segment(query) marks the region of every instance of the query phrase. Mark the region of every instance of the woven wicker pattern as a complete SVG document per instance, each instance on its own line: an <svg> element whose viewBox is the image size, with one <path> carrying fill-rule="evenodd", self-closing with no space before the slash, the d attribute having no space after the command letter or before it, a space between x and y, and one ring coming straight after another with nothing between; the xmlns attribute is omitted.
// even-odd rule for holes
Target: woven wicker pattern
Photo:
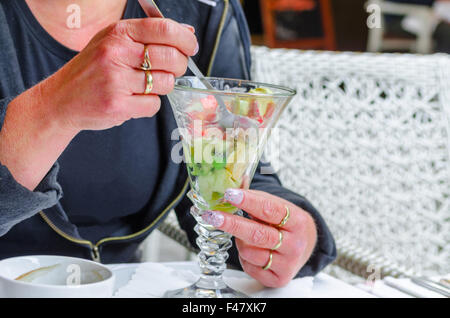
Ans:
<svg viewBox="0 0 450 318"><path fill-rule="evenodd" d="M345 254L340 260L363 257L365 265L371 263L370 255L375 252L402 266L424 274L442 274L450 272L450 136L450 58L445 55L420 56L416 55L314 52L253 47L253 79L297 88L298 95L283 114L278 126L279 130L271 138L267 156L277 171L285 186L306 196L321 211ZM352 254L343 241L359 247L359 252ZM277 144L281 149L275 151Z"/></svg>
<svg viewBox="0 0 450 318"><path fill-rule="evenodd" d="M194 247L190 244L189 240L185 231L180 228L179 224L174 211L172 210L158 228L158 230L167 236L171 238L177 242L191 252L198 253L199 251L198 246Z"/></svg>

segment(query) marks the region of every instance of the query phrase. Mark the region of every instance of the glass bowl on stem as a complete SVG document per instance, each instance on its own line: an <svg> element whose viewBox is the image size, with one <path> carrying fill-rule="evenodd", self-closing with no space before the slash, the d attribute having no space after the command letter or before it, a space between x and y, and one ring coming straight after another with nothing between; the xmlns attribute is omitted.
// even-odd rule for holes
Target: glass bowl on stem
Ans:
<svg viewBox="0 0 450 318"><path fill-rule="evenodd" d="M166 292L165 297L200 298L242 298L246 295L227 286L222 277L228 256L228 249L232 246L231 235L220 230L204 222L201 215L212 210L241 215L241 211L224 200L224 192L230 188L248 189L267 141L275 124L285 108L296 94L295 90L280 86L242 80L219 78L206 78L215 89L206 89L197 77L187 77L176 78L175 89L168 95L182 141L183 151L191 186L188 196L193 203L190 211L197 222L195 230L199 235L196 242L200 250L198 257L201 274L197 282L185 288ZM231 122L224 123L219 103L226 106L227 110L233 114ZM249 126L247 121L239 120L243 117L249 118L253 124Z"/></svg>

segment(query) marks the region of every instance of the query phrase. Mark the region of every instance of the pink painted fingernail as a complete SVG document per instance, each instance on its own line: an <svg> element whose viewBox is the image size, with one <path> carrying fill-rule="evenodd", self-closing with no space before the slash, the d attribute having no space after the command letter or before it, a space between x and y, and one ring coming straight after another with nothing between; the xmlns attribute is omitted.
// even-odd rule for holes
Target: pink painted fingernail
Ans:
<svg viewBox="0 0 450 318"><path fill-rule="evenodd" d="M197 42L196 48L194 54L194 56L198 53L199 49L199 45Z"/></svg>
<svg viewBox="0 0 450 318"><path fill-rule="evenodd" d="M224 217L221 213L214 211L207 211L202 215L202 219L207 223L215 227L220 227L224 222Z"/></svg>
<svg viewBox="0 0 450 318"><path fill-rule="evenodd" d="M238 189L227 189L224 195L224 199L230 203L238 205L242 203L244 196L244 194L242 190Z"/></svg>

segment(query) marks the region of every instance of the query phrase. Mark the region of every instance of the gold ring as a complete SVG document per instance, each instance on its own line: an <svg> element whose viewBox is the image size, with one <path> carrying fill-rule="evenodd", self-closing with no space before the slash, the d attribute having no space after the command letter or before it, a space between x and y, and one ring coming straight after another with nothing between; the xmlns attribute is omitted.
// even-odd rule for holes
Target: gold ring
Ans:
<svg viewBox="0 0 450 318"><path fill-rule="evenodd" d="M271 249L271 250L275 250L279 248L282 244L283 237L283 233L281 231L277 231L279 232L279 241L276 246Z"/></svg>
<svg viewBox="0 0 450 318"><path fill-rule="evenodd" d="M286 224L289 219L290 215L290 210L288 206L285 206L286 212L286 214L284 218L279 225L277 225L278 228L282 227Z"/></svg>
<svg viewBox="0 0 450 318"><path fill-rule="evenodd" d="M146 95L150 94L153 88L153 78L150 71L145 71L146 84L144 94Z"/></svg>
<svg viewBox="0 0 450 318"><path fill-rule="evenodd" d="M267 263L264 267L262 267L263 270L267 270L271 267L272 263L273 257L272 251L270 251L269 255L269 259Z"/></svg>
<svg viewBox="0 0 450 318"><path fill-rule="evenodd" d="M145 46L144 53L144 61L141 65L141 70L146 71L150 71L152 67L149 56L148 48L149 47Z"/></svg>

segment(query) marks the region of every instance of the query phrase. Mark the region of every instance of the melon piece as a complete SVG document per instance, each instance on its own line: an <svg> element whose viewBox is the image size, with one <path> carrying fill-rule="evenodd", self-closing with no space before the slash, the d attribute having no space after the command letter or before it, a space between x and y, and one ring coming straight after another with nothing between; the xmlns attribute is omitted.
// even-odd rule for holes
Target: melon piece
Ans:
<svg viewBox="0 0 450 318"><path fill-rule="evenodd" d="M250 154L246 154L246 146L244 142L240 141L236 141L234 149L230 153L227 158L227 164L226 168L231 174L233 179L237 182L241 179L248 165L248 158Z"/></svg>
<svg viewBox="0 0 450 318"><path fill-rule="evenodd" d="M197 179L198 190L201 197L208 202L212 201L212 196L213 192L211 188L211 183L213 182L213 178L211 178L211 175L206 175L204 176L198 176Z"/></svg>
<svg viewBox="0 0 450 318"><path fill-rule="evenodd" d="M236 183L233 179L231 174L228 170L224 169L220 169L222 170L216 170L211 174L214 181L212 185L212 190L213 192L217 192L223 194L227 188L234 188L236 187Z"/></svg>
<svg viewBox="0 0 450 318"><path fill-rule="evenodd" d="M203 110L203 106L201 102L195 101L188 107L188 112L201 112Z"/></svg>
<svg viewBox="0 0 450 318"><path fill-rule="evenodd" d="M226 189L231 188L237 187L236 183L233 179L231 173L225 169L218 170L212 170L207 174L198 176L197 178L198 190L201 197L208 202L213 201L214 197L217 197L217 194L223 195Z"/></svg>
<svg viewBox="0 0 450 318"><path fill-rule="evenodd" d="M268 97L256 97L254 101L257 107L257 109L253 110L256 112L257 110L257 114L253 114L258 117L263 118L267 111L269 104L273 103L273 102L272 98ZM251 90L250 89L249 93L256 94L273 94L271 90L267 88L256 88Z"/></svg>
<svg viewBox="0 0 450 318"><path fill-rule="evenodd" d="M247 116L249 112L250 108L250 101L248 100L239 98L238 101L238 109L237 114L244 116Z"/></svg>

